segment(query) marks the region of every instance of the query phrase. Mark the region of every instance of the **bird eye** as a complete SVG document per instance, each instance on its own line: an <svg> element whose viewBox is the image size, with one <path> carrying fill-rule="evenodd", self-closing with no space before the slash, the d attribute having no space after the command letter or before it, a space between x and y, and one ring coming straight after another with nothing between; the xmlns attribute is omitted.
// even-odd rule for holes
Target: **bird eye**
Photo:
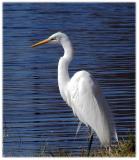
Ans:
<svg viewBox="0 0 139 160"><path fill-rule="evenodd" d="M54 38L51 38L51 40L56 40L55 36Z"/></svg>

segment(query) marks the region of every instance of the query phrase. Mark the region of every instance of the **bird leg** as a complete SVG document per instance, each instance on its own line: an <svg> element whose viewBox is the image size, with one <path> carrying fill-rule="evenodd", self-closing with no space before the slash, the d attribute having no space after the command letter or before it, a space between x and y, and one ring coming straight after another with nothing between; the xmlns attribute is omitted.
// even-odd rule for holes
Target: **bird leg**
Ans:
<svg viewBox="0 0 139 160"><path fill-rule="evenodd" d="M94 134L91 128L89 128L90 132L89 139L88 149L87 156L89 157L92 143L93 139L93 134Z"/></svg>
<svg viewBox="0 0 139 160"><path fill-rule="evenodd" d="M76 136L77 135L81 126L82 122L79 122L76 132Z"/></svg>
<svg viewBox="0 0 139 160"><path fill-rule="evenodd" d="M79 122L76 132L74 139L76 139L76 137L80 129L82 122Z"/></svg>

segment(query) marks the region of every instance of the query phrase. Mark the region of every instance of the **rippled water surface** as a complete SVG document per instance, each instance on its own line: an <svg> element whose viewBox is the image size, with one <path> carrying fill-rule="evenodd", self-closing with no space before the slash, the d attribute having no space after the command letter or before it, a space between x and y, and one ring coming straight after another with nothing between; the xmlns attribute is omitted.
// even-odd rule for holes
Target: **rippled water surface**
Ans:
<svg viewBox="0 0 139 160"><path fill-rule="evenodd" d="M63 53L61 46L46 45L34 49L30 46L38 41L43 39L58 31L62 31L68 34L73 44L75 55L74 59L71 64L69 69L71 77L77 70L85 69L95 76L99 83L115 117L116 126L119 138L126 137L131 132L135 133L135 34L135 7L133 3L86 3L82 4L78 3L53 4L49 3L4 3L3 9L4 45L4 84L3 127L4 131L3 148L3 154L6 156L37 156L41 151L44 146L46 146L45 150L49 153L61 149L71 151L73 155L79 155L81 150L86 148L88 143L88 130L83 124L76 138L75 135L78 123L78 119L73 114L71 109L63 101L59 93L57 82L57 66L59 58ZM95 136L92 148L101 145Z"/></svg>

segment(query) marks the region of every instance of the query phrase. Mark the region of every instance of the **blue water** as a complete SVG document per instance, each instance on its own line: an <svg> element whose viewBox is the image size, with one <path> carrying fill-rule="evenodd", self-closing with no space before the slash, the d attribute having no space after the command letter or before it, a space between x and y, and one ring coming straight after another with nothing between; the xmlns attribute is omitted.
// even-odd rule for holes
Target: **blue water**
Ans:
<svg viewBox="0 0 139 160"><path fill-rule="evenodd" d="M4 3L3 8L3 40L4 44L3 51L3 82L4 86L3 125L3 156L38 156L44 147L48 157L50 152L54 152L60 149L71 152L72 156L79 155L82 149L86 149L88 142L88 130L83 124L76 138L75 135L78 123L78 119L73 114L71 108L68 107L62 99L59 93L57 81L57 67L58 61L63 52L61 46L46 45L33 49L31 45L46 38L57 31L65 32L70 38L73 44L75 55L74 59L71 64L69 70L71 76L77 71L83 69L89 71L98 81L107 100L113 112L119 139L126 138L129 132L135 134L135 7L134 3ZM92 148L99 147L100 144L95 135Z"/></svg>

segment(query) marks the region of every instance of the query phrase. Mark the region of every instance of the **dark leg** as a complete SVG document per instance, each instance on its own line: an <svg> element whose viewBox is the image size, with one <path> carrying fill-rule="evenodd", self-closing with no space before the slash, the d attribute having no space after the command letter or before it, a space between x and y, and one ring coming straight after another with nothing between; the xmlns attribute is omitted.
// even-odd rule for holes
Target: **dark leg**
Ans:
<svg viewBox="0 0 139 160"><path fill-rule="evenodd" d="M90 135L89 140L88 149L87 156L91 155L90 154L91 147L93 138L93 132L89 127L90 131Z"/></svg>

